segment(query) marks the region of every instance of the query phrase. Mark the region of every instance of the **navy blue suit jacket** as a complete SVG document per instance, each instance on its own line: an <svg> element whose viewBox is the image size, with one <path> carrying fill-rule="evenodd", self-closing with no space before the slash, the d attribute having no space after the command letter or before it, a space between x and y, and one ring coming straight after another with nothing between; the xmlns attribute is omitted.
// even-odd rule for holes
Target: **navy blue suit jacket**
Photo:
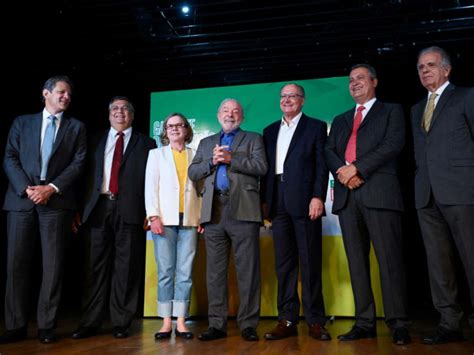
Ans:
<svg viewBox="0 0 474 355"><path fill-rule="evenodd" d="M436 200L442 204L451 205L474 205L474 88L468 88L456 87L450 83L443 92L435 108L430 129L427 134L421 126L422 117L427 102L426 98L412 107L411 115L416 165L415 186L415 202L417 208L424 208L429 202L431 189Z"/></svg>
<svg viewBox="0 0 474 355"><path fill-rule="evenodd" d="M327 123L311 118L303 114L299 122L291 141L284 164L284 201L288 214L296 216L307 216L309 212L309 206L311 199L315 197L325 202L328 182L328 170L324 158L324 147L327 135ZM263 130L263 134L268 164L268 170L262 185L262 201L266 203L268 212L272 213L277 202L274 200L275 178L276 149L281 120L271 124Z"/></svg>
<svg viewBox="0 0 474 355"><path fill-rule="evenodd" d="M15 119L10 130L6 146L3 166L9 181L9 186L6 194L3 209L11 211L24 211L31 210L35 205L26 195L25 191L27 186L40 185L41 157L41 139L42 111L41 113L20 116ZM47 205L50 208L72 210L76 208L76 192L78 180L83 172L86 155L86 131L83 123L69 116L65 113L62 118L54 143L45 183L53 183L61 192L52 195Z"/></svg>
<svg viewBox="0 0 474 355"><path fill-rule="evenodd" d="M118 202L120 215L124 222L132 224L142 224L146 215L144 199L145 172L148 155L149 150L156 148L156 142L151 138L132 129L132 133L121 162L119 173L119 197ZM82 215L82 221L86 222L97 203L100 194L103 179L104 161L104 155L109 129L104 134L91 140L89 144L89 151L87 163L86 190L83 203L84 207Z"/></svg>
<svg viewBox="0 0 474 355"><path fill-rule="evenodd" d="M383 103L377 99L359 127L357 134L356 160L354 163L365 183L360 186L362 201L366 207L403 211L403 201L397 175L397 157L404 145L405 139L405 125L402 107L398 104ZM335 177L333 213L337 214L339 210L345 207L349 189L337 181L336 172L341 166L346 165L345 158L345 151L352 131L355 107L350 110L336 117L333 121L325 149L326 160L330 170Z"/></svg>

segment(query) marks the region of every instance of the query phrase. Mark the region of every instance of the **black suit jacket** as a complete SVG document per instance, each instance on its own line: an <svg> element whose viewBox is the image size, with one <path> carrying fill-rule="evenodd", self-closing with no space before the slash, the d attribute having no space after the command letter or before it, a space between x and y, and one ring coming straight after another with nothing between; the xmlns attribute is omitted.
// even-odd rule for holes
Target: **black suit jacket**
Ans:
<svg viewBox="0 0 474 355"><path fill-rule="evenodd" d="M284 201L288 213L295 216L308 216L310 200L315 196L325 202L326 197L328 180L328 170L324 158L324 146L327 135L327 126L325 122L311 118L303 114L299 122L290 144L284 164ZM265 128L263 134L268 164L268 170L262 186L262 200L267 206L268 212L272 213L277 202L274 200L275 178L276 149L281 120L271 124Z"/></svg>
<svg viewBox="0 0 474 355"><path fill-rule="evenodd" d="M405 127L402 107L397 104L383 103L377 99L358 128L356 152L357 159L354 164L365 182L360 188L363 204L367 207L403 211L403 203L397 175L397 165L396 158L404 146L405 138ZM355 111L356 107L336 117L333 121L325 149L326 161L332 174L336 177L336 171L342 166L346 165L345 158L345 152L352 130ZM345 207L349 190L335 178L333 210L335 214Z"/></svg>
<svg viewBox="0 0 474 355"><path fill-rule="evenodd" d="M451 205L474 205L474 88L461 88L450 84L443 92L434 110L430 131L426 133L421 125L422 116L427 102L426 98L412 107L411 115L416 165L415 186L415 202L417 208L423 208L428 204L431 189L436 200L442 204Z"/></svg>
<svg viewBox="0 0 474 355"><path fill-rule="evenodd" d="M27 186L40 185L41 159L41 136L42 112L36 114L20 116L15 119L10 130L6 146L3 166L9 181L9 186L6 194L3 209L11 211L26 211L31 209L35 206L33 202L27 198L25 191ZM53 183L61 192L52 195L47 205L50 208L71 210L76 208L76 195L77 181L83 171L86 155L86 131L83 123L69 116L65 113L62 118L54 143L50 159L45 184Z"/></svg>
<svg viewBox="0 0 474 355"><path fill-rule="evenodd" d="M149 150L156 148L156 142L149 137L132 129L132 134L123 156L119 172L119 197L118 202L120 215L124 222L131 224L142 224L146 215L144 200L145 171ZM98 139L92 139L89 145L89 152L87 162L86 190L83 204L84 208L82 215L82 221L86 222L98 201L101 189L103 179L104 159L105 150L109 129Z"/></svg>

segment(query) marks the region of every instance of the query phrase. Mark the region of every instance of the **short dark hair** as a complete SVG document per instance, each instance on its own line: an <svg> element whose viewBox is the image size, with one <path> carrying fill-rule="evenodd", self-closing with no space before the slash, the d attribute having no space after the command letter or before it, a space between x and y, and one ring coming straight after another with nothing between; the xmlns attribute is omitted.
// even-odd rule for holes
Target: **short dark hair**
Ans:
<svg viewBox="0 0 474 355"><path fill-rule="evenodd" d="M438 53L441 57L441 63L444 68L446 68L451 65L451 61L450 56L443 48L436 46L432 46L421 50L418 55L418 61L421 56L431 52Z"/></svg>
<svg viewBox="0 0 474 355"><path fill-rule="evenodd" d="M166 127L168 122L171 117L177 116L181 118L187 129L187 133L185 139L185 143L188 144L192 142L193 136L193 130L188 120L183 114L179 113L170 113L165 119L163 123L161 135L160 133L160 141L162 145L167 145L170 143L167 135L167 131Z"/></svg>
<svg viewBox="0 0 474 355"><path fill-rule="evenodd" d="M57 75L51 77L47 79L43 85L42 91L46 89L50 92L52 92L58 82L66 82L69 86L72 92L73 88L73 83L69 77L65 75ZM45 99L43 95L41 97L44 103Z"/></svg>
<svg viewBox="0 0 474 355"><path fill-rule="evenodd" d="M109 111L111 108L113 103L116 101L120 100L127 101L129 107L129 111L132 113L135 113L135 111L134 107L132 103L128 98L129 97L123 96L113 96L109 103Z"/></svg>
<svg viewBox="0 0 474 355"><path fill-rule="evenodd" d="M300 92L303 97L305 97L305 91L304 87L298 84L294 83L286 83L288 84L284 84L280 89L280 94L281 92L282 91L284 87L291 85L296 86Z"/></svg>
<svg viewBox="0 0 474 355"><path fill-rule="evenodd" d="M359 64L353 65L350 70L350 72L358 68L363 68L367 69L369 73L372 80L377 79L377 74L375 68L369 64L365 63L361 63Z"/></svg>

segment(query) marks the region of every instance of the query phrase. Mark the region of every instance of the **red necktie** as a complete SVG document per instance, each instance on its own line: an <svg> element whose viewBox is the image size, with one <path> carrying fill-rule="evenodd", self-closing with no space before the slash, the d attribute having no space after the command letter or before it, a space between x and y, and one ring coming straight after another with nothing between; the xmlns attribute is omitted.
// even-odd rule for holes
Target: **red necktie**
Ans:
<svg viewBox="0 0 474 355"><path fill-rule="evenodd" d="M109 190L112 194L117 195L119 191L119 172L121 161L123 156L124 138L124 132L118 132L117 135L118 137L116 141L115 146L113 157L109 186Z"/></svg>
<svg viewBox="0 0 474 355"><path fill-rule="evenodd" d="M357 108L357 112L354 118L353 123L353 127L352 132L347 145L345 153L345 160L349 163L353 163L356 159L356 148L357 136L357 132L361 124L362 118L362 112L365 108L364 106L360 106Z"/></svg>

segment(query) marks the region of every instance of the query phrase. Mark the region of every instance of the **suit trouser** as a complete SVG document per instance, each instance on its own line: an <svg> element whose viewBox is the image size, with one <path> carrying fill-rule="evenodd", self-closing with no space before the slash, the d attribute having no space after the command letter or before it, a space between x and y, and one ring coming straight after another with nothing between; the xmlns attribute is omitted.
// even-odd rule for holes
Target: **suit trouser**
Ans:
<svg viewBox="0 0 474 355"><path fill-rule="evenodd" d="M208 310L209 327L213 327L225 331L227 326L228 304L228 294L227 279L230 247L232 247L236 271L240 302L237 317L237 323L242 330L248 327L256 328L258 323L260 311L260 268L259 223L237 220L232 217L228 196L219 196L215 195L213 203L212 222L205 225L205 241L207 257L207 276Z"/></svg>
<svg viewBox="0 0 474 355"><path fill-rule="evenodd" d="M437 202L432 195L427 206L418 210L418 215L424 243L426 251L432 298L435 307L441 316L439 325L447 329L456 331L460 329L460 322L463 316L462 310L457 301L457 293L455 247L459 253L469 285L471 305L474 306L474 205L443 205ZM470 324L474 329L474 311L469 317Z"/></svg>
<svg viewBox="0 0 474 355"><path fill-rule="evenodd" d="M72 219L72 212L65 210L57 210L44 206L37 206L29 211L9 211L7 219L8 240L7 263L7 278L5 302L5 321L6 329L11 330L26 327L28 322L27 309L32 262L37 241L36 235L39 229L42 255L42 279L37 310L38 329L50 329L56 326L57 313L61 295L64 258L65 250L70 231Z"/></svg>
<svg viewBox="0 0 474 355"><path fill-rule="evenodd" d="M277 204L272 223L276 270L278 282L278 294L277 299L278 317L298 324L300 305L297 288L298 284L299 265L301 269L302 299L305 318L308 324L319 324L324 325L326 321L324 302L322 292L322 232L321 217L313 221L307 216L295 216L290 214L285 205L283 195L283 183L276 182L276 198Z"/></svg>
<svg viewBox="0 0 474 355"><path fill-rule="evenodd" d="M356 326L366 329L375 327L376 318L375 303L371 287L369 253L371 240L379 266L383 301L386 323L391 328L404 327L408 325L406 307L406 284L403 254L403 245L400 212L381 209L367 208L362 201L361 190L349 191L347 203L344 209L339 212L339 216L343 237L344 246L348 260L355 303Z"/></svg>
<svg viewBox="0 0 474 355"><path fill-rule="evenodd" d="M80 324L85 327L99 327L102 323L108 302L112 326L129 326L137 310L140 280L142 279L142 273L140 261L144 256L142 245L144 233L141 225L128 224L123 221L119 213L117 201L110 201L105 198L100 197L87 222L86 229L87 250L85 295L83 303L83 314ZM110 289L110 301L108 298Z"/></svg>

